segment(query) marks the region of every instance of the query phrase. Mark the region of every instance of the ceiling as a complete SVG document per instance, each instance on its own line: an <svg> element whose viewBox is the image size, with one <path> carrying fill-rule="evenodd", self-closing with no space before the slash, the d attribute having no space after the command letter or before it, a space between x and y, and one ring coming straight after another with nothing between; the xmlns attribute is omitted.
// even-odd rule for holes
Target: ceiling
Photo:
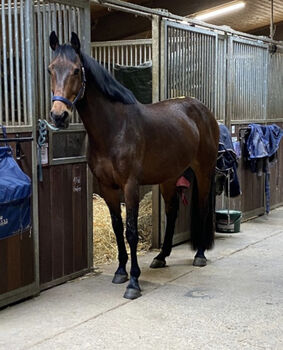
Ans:
<svg viewBox="0 0 283 350"><path fill-rule="evenodd" d="M117 11L108 9L99 5L91 4L92 26L92 35L94 40L107 40L130 37L139 33L145 33L150 30L150 24L148 20L140 17L133 20L134 16ZM207 22L218 25L226 25L236 30L244 32L255 32L259 29L270 25L270 14L271 0L244 0L247 6L232 13L223 15L207 20ZM183 16L189 16L231 2L227 0L138 0L131 0L130 2L152 8L161 8L166 9L172 13ZM283 33L283 0L274 0L274 23L278 23L282 28ZM283 37L278 39L276 40L283 40Z"/></svg>

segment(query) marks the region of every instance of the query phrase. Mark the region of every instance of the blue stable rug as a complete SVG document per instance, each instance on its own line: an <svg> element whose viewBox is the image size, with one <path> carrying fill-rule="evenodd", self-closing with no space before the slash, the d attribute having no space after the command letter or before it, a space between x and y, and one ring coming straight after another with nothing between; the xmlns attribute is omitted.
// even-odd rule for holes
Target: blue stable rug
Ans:
<svg viewBox="0 0 283 350"><path fill-rule="evenodd" d="M31 227L31 211L30 207L31 187L31 180L20 168L13 157L11 147L5 146L0 148L0 240L15 234L21 233Z"/></svg>

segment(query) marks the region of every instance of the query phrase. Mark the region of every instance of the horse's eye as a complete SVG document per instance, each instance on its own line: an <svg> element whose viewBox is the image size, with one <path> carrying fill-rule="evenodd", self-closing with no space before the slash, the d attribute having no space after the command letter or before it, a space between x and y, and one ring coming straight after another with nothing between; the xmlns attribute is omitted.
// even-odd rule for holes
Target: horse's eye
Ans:
<svg viewBox="0 0 283 350"><path fill-rule="evenodd" d="M74 71L74 75L78 75L80 71L79 69L75 69Z"/></svg>

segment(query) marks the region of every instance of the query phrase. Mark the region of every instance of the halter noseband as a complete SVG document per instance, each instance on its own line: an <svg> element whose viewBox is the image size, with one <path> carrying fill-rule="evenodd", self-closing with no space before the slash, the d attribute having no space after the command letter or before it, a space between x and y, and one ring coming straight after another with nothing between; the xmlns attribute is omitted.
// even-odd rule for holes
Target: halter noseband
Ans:
<svg viewBox="0 0 283 350"><path fill-rule="evenodd" d="M84 97L86 85L86 81L85 70L83 66L81 67L82 75L82 85L77 95L73 101L73 102L62 96L53 96L52 98L52 102L57 101L63 102L64 103L69 107L70 107L72 110L76 103Z"/></svg>

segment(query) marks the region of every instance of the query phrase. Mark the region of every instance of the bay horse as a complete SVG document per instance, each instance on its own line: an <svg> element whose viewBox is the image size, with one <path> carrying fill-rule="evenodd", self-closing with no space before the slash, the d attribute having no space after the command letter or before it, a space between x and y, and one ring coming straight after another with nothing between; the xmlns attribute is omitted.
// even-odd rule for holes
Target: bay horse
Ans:
<svg viewBox="0 0 283 350"><path fill-rule="evenodd" d="M96 61L81 51L80 40L76 34L72 33L70 44L60 45L56 33L52 32L49 37L50 45L54 53L54 57L48 68L51 78L51 86L53 94L51 114L51 118L57 128L67 128L74 104L78 112L88 134L88 163L91 170L98 180L103 198L108 205L117 242L119 264L112 283L125 283L128 279L126 265L128 258L125 246L123 225L120 206L120 188L123 192L126 208L126 238L130 247L131 262L130 279L124 297L130 299L134 299L142 295L138 279L141 273L137 259L138 230L137 226L139 203L139 185L150 185L159 184L165 204L167 222L164 241L161 251L152 262L151 267L164 267L166 263L165 258L170 255L174 230L178 209L178 198L175 183L188 167L194 175L191 235L191 246L197 251L193 265L202 266L206 265L205 250L212 247L214 240L214 175L218 149L219 129L215 118L205 105L196 99L187 97L167 100L147 105L140 104L131 92L119 83Z"/></svg>

